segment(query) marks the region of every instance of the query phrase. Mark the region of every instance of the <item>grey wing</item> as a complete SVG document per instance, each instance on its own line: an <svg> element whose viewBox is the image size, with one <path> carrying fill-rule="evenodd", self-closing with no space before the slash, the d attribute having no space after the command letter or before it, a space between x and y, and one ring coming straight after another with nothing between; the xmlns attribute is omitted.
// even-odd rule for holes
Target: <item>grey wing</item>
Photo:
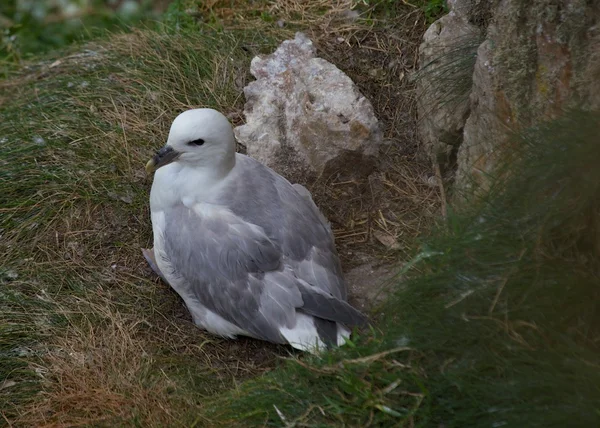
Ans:
<svg viewBox="0 0 600 428"><path fill-rule="evenodd" d="M313 202L312 197L312 196L309 190L304 187L303 185L296 183L292 185L293 187L301 196L310 201Z"/></svg>
<svg viewBox="0 0 600 428"><path fill-rule="evenodd" d="M346 288L339 258L335 247L334 238L329 224L312 199L309 192L304 187L299 192L297 185L290 185L284 178L279 177L274 183L281 202L285 207L284 211L287 227L283 232L282 243L284 250L290 251L295 265L294 267L297 275L312 286L329 293L339 299L346 300L347 296ZM302 235L302 239L297 238Z"/></svg>
<svg viewBox="0 0 600 428"><path fill-rule="evenodd" d="M292 185L295 190L308 202L311 208L318 216L321 221L327 228L332 239L333 239L333 236L330 224L326 218L319 209L314 202L311 195L310 191L303 186L296 183Z"/></svg>
<svg viewBox="0 0 600 428"><path fill-rule="evenodd" d="M166 213L165 248L173 272L168 273L179 279L188 289L183 291L198 300L202 305L255 337L278 343L286 342L280 331L282 327L293 328L296 321L296 310L301 310L316 317L350 325L362 324L365 318L348 304L325 293L316 291L295 276L290 266L285 264L282 250L278 244L267 237L261 228L246 222L233 214L202 217L181 204Z"/></svg>
<svg viewBox="0 0 600 428"><path fill-rule="evenodd" d="M228 207L239 217L262 228L267 236L276 244L297 276L310 285L325 291L342 300L346 300L346 289L339 259L329 225L312 200L309 191L298 185L293 185L269 168L246 156L237 154L236 160L239 164L239 175L234 182L221 192L215 203Z"/></svg>
<svg viewBox="0 0 600 428"><path fill-rule="evenodd" d="M346 290L344 285L339 277L329 278L324 279L323 274L327 275L327 273L331 274L331 270L326 270L326 267L315 262L314 257L311 257L300 262L297 267L299 276L308 280L315 284L323 284L323 281L328 281L327 284L333 283L335 285L329 287L321 285L317 288L332 289L338 291L337 296L345 300L346 298ZM337 323L329 320L315 318L315 325L319 335L328 347L337 343L338 332ZM335 239L329 222L316 205L309 190L297 183L292 185L295 191L306 200L312 211L316 213L322 224L326 226L331 242ZM311 248L311 253L315 250ZM306 297L310 300L310 295ZM332 264L330 260L328 264Z"/></svg>
<svg viewBox="0 0 600 428"><path fill-rule="evenodd" d="M203 306L256 337L278 343L286 343L278 328L294 325L295 320L295 308L302 305L302 298L293 278L286 275L281 263L281 251L258 229L234 217L212 216L202 217L183 205L179 205L166 212L165 248L172 270L170 274L180 279L187 289L182 291L198 300Z"/></svg>

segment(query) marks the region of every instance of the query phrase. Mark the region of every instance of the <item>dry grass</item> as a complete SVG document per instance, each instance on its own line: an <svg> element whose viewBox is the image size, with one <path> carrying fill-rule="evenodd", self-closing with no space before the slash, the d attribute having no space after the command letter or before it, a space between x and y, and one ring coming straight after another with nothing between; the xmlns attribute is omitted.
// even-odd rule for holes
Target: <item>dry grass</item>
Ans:
<svg viewBox="0 0 600 428"><path fill-rule="evenodd" d="M81 301L65 310L68 318L76 318L50 346L41 364L36 367L46 386L37 401L13 421L16 426L59 427L132 425L139 426L189 426L198 422L195 417L202 412L202 400L188 392L190 387L206 396L231 382L232 378L242 379L264 371L252 356L241 354L235 368L231 358L222 357L235 351L223 347L207 338L202 342L190 340L195 336L187 326L171 322L167 325L153 326L156 319L140 317L139 313L120 313L113 297L91 296L93 300ZM186 357L194 362L184 370L173 370L172 365L180 365ZM177 358L170 361L169 353L177 353ZM202 382L204 386L190 384Z"/></svg>
<svg viewBox="0 0 600 428"><path fill-rule="evenodd" d="M190 426L197 422L196 417L204 411L202 398L232 387L232 383L260 375L271 369L278 355L288 355L284 348L251 340L225 341L205 334L191 324L178 299L166 305L169 312L161 308L132 311L127 297L119 297L107 290L99 290L87 295L86 299L76 298L60 303L52 314L64 317L67 326L59 330L49 325L47 320L38 319L38 328L49 328L57 336L35 350L44 357L31 365L42 381L42 391L30 405L22 409L11 419L11 425L51 427L135 425L148 426Z"/></svg>
<svg viewBox="0 0 600 428"><path fill-rule="evenodd" d="M177 421L170 404L169 393L175 389L175 383L162 373L150 375L149 370L153 363L151 354L145 351L149 344L140 337L140 326L142 320L116 312L110 301L82 302L87 307L86 311L103 320L102 326L88 319L71 326L55 341L45 357L41 372L47 387L40 399L34 406L16 420L16 424L28 426L50 427L108 425L136 420L144 426L163 426Z"/></svg>
<svg viewBox="0 0 600 428"><path fill-rule="evenodd" d="M42 295L49 307L25 313L23 304L17 309L32 326L47 318L44 341L35 345L35 357L27 361L42 377L42 394L13 407L5 417L17 426L139 425L146 426L193 425L202 405L198 398L229 388L238 380L259 375L273 367L278 357L289 354L289 349L247 339L225 342L196 329L181 301L165 284L157 283L138 250L151 242L147 200L150 182L142 170L147 157L163 143L173 117L182 110L205 105L219 109L239 123L243 106L242 90L249 79L248 64L253 55L273 49L271 36L280 40L303 28L314 40L321 55L349 74L372 103L385 129L386 147L379 170L364 183L344 182L334 175L312 185L317 200L334 225L338 245L346 268L368 261L390 262L406 256L415 236L429 227L440 206L437 186L431 186L431 165L419 161L413 88L407 77L416 66L416 47L425 22L414 8L398 3L390 20L379 22L373 8L362 8L363 19L347 13L354 2L296 1L263 2L263 9L245 2L225 7L217 1L203 3L235 32L228 35L167 33L138 30L87 46L87 50L41 64L32 64L15 78L0 83L3 93L0 108L11 113L2 130L11 141L30 141L39 135L45 142L43 146L28 145L1 158L12 166L2 182L8 204L2 208L3 240L0 253L7 266L21 275L10 286L32 300ZM16 322L6 311L0 321ZM234 29L254 29L240 35ZM197 11L204 18L209 9ZM264 20L263 11L273 19ZM15 380L21 386L26 378Z"/></svg>

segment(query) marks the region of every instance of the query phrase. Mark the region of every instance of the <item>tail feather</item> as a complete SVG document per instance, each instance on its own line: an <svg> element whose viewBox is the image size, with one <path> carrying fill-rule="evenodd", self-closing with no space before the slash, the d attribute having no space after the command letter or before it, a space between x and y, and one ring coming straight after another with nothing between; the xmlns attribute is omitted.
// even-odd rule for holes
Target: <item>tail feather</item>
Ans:
<svg viewBox="0 0 600 428"><path fill-rule="evenodd" d="M344 301L340 300L329 294L319 289L304 284L300 289L303 301L302 311L315 317L340 323L348 327L359 326L365 326L368 322L367 317Z"/></svg>
<svg viewBox="0 0 600 428"><path fill-rule="evenodd" d="M328 349L332 347L337 345L338 341L338 326L336 322L319 318L313 318L317 333L321 339Z"/></svg>
<svg viewBox="0 0 600 428"><path fill-rule="evenodd" d="M166 279L158 267L155 256L153 248L149 249L146 249L142 248L142 253L148 264L153 271L159 276L160 276L163 281L167 282Z"/></svg>

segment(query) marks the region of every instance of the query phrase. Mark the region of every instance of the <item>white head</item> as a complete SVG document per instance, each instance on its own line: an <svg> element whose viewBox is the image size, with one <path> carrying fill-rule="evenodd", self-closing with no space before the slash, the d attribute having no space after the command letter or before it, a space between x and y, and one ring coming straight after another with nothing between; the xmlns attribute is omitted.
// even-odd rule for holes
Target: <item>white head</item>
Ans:
<svg viewBox="0 0 600 428"><path fill-rule="evenodd" d="M216 110L205 108L185 111L176 117L171 126L166 145L147 163L146 169L150 172L170 163L175 162L196 167L205 167L228 171L235 163L235 140L231 124L225 116Z"/></svg>

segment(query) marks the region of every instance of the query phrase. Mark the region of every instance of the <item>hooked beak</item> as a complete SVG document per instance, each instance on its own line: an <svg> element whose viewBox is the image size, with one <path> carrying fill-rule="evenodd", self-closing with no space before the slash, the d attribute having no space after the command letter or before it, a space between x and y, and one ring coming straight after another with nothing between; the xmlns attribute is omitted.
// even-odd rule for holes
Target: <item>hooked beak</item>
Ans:
<svg viewBox="0 0 600 428"><path fill-rule="evenodd" d="M179 157L180 153L176 151L170 146L165 146L158 151L147 163L145 167L148 174L150 174L154 172L161 167L166 165L174 161Z"/></svg>

